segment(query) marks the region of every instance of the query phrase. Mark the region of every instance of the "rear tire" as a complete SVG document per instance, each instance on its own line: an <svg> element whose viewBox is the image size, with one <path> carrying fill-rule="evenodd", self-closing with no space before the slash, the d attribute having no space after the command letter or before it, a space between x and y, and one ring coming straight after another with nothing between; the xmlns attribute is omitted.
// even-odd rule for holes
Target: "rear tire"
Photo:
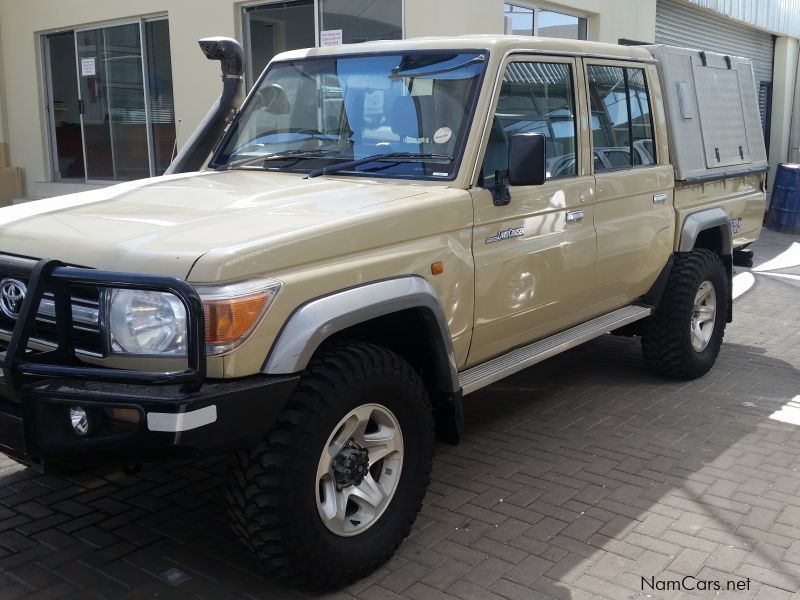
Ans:
<svg viewBox="0 0 800 600"><path fill-rule="evenodd" d="M318 588L337 588L369 574L388 559L406 537L420 509L429 479L433 449L433 419L429 397L418 374L399 356L377 345L350 342L333 345L316 355L270 432L257 447L232 455L227 497L232 528L244 544L252 550L274 577Z"/></svg>
<svg viewBox="0 0 800 600"><path fill-rule="evenodd" d="M714 364L719 353L727 320L729 297L729 283L725 268L719 256L709 250L699 249L677 255L664 293L656 312L642 324L642 349L646 361L658 374L685 380L700 377L709 371Z"/></svg>

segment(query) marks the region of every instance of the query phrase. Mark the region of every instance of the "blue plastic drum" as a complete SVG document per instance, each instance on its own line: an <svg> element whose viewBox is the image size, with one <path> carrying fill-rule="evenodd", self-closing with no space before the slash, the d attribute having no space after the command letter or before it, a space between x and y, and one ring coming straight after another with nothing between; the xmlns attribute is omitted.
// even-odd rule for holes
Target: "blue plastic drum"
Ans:
<svg viewBox="0 0 800 600"><path fill-rule="evenodd" d="M773 186L770 206L767 221L767 227L774 231L795 234L800 234L800 164L780 164L777 169L775 181Z"/></svg>

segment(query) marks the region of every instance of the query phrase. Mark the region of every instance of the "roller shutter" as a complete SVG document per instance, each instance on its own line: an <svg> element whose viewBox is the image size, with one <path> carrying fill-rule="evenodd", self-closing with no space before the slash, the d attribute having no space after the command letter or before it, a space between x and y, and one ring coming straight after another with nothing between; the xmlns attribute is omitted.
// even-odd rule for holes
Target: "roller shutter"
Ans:
<svg viewBox="0 0 800 600"><path fill-rule="evenodd" d="M773 67L774 39L772 34L695 7L689 3L675 0L657 0L655 43L707 50L719 53L746 57L752 59L759 97L762 122L767 134L768 129Z"/></svg>

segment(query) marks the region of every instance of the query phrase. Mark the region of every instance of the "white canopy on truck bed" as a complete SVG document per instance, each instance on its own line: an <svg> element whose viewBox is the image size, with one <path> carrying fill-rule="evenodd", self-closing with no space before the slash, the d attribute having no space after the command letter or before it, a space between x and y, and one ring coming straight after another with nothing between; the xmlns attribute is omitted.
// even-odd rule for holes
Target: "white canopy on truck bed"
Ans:
<svg viewBox="0 0 800 600"><path fill-rule="evenodd" d="M751 172L766 171L768 165L755 83L751 61L745 58L665 45L650 45L645 47L657 61L667 119L671 162L674 167L676 180L691 183Z"/></svg>

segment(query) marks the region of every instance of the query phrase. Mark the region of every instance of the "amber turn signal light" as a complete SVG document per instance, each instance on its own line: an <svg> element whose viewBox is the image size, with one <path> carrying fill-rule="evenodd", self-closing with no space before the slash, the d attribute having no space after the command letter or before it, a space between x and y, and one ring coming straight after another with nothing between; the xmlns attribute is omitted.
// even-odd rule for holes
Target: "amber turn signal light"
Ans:
<svg viewBox="0 0 800 600"><path fill-rule="evenodd" d="M266 308L268 299L267 293L263 292L241 297L208 301L204 302L205 328L206 344L224 344L236 342L247 335L254 326Z"/></svg>
<svg viewBox="0 0 800 600"><path fill-rule="evenodd" d="M256 328L269 309L282 286L282 282L272 279L261 278L237 282L195 286L201 298L204 310L206 351L209 356L219 355L231 351L244 341Z"/></svg>
<svg viewBox="0 0 800 600"><path fill-rule="evenodd" d="M141 415L139 410L132 408L122 408L114 407L114 408L105 408L106 415L113 420L135 424L139 423L141 419Z"/></svg>

